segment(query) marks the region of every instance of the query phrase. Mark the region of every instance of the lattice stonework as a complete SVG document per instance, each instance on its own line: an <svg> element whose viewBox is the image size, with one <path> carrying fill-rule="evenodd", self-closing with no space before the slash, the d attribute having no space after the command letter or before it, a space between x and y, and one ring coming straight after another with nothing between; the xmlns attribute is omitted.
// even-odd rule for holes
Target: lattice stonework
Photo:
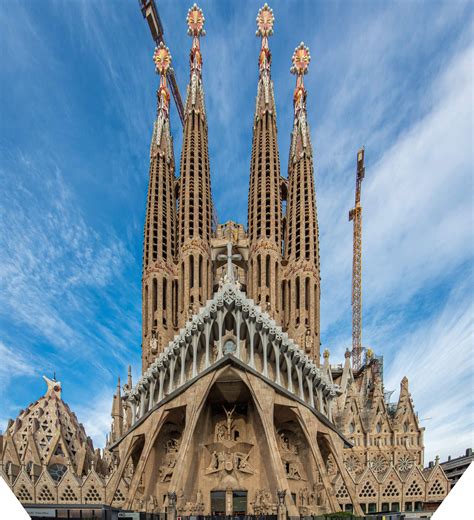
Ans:
<svg viewBox="0 0 474 520"><path fill-rule="evenodd" d="M389 481L382 494L383 497L398 497L400 494L399 490L398 490L396 485L393 481Z"/></svg>
<svg viewBox="0 0 474 520"><path fill-rule="evenodd" d="M406 492L406 496L413 497L422 496L423 494L422 490L417 481L413 481L408 488Z"/></svg>
<svg viewBox="0 0 474 520"><path fill-rule="evenodd" d="M118 488L115 493L114 496L112 503L113 504L120 504L124 502L125 501L125 497L120 488Z"/></svg>
<svg viewBox="0 0 474 520"><path fill-rule="evenodd" d="M76 502L79 500L78 499L74 491L71 487L70 485L67 485L60 497L60 501L63 502Z"/></svg>
<svg viewBox="0 0 474 520"><path fill-rule="evenodd" d="M371 483L367 481L359 493L359 497L362 498L369 498L376 497L377 494Z"/></svg>
<svg viewBox="0 0 474 520"><path fill-rule="evenodd" d="M41 488L41 490L37 498L38 498L38 502L52 502L54 501L54 497L49 488L45 485Z"/></svg>
<svg viewBox="0 0 474 520"><path fill-rule="evenodd" d="M438 479L436 479L434 483L432 485L429 490L429 495L440 495L444 494L444 488Z"/></svg>
<svg viewBox="0 0 474 520"><path fill-rule="evenodd" d="M345 483L342 483L338 490L336 494L336 498L337 498L340 500L345 500L349 499L349 494L346 486Z"/></svg>
<svg viewBox="0 0 474 520"><path fill-rule="evenodd" d="M33 501L33 498L28 490L25 485L22 485L16 493L18 498L22 503L31 502Z"/></svg>
<svg viewBox="0 0 474 520"><path fill-rule="evenodd" d="M91 486L85 495L84 500L87 503L99 503L102 501L101 497L99 493L94 486Z"/></svg>

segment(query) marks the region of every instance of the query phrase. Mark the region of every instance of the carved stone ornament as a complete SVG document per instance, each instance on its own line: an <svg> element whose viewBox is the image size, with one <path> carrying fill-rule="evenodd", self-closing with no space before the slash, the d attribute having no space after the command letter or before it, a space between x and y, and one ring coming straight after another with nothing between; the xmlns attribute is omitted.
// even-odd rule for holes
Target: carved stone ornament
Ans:
<svg viewBox="0 0 474 520"><path fill-rule="evenodd" d="M372 470L376 473L383 473L387 468L387 461L384 456L380 455L376 455L370 462L369 464Z"/></svg>
<svg viewBox="0 0 474 520"><path fill-rule="evenodd" d="M414 465L414 461L412 457L408 454L404 454L399 457L397 463L397 469L402 472L410 470L413 466Z"/></svg>

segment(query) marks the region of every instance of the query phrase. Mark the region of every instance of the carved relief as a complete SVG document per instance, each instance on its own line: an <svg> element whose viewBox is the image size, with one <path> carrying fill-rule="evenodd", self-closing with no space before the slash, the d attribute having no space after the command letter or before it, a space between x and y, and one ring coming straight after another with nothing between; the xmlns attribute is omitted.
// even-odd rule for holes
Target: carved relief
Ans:
<svg viewBox="0 0 474 520"><path fill-rule="evenodd" d="M350 472L354 474L358 473L362 470L362 466L359 459L360 458L353 454L351 455L350 455L346 458L345 463L346 469Z"/></svg>
<svg viewBox="0 0 474 520"><path fill-rule="evenodd" d="M414 461L412 457L408 454L403 454L398 458L397 465L397 469L400 471L404 472L409 470L413 467L414 463Z"/></svg>
<svg viewBox="0 0 474 520"><path fill-rule="evenodd" d="M387 461L383 455L375 455L377 456L373 457L369 464L372 470L376 473L382 473L386 470L388 465Z"/></svg>
<svg viewBox="0 0 474 520"><path fill-rule="evenodd" d="M253 508L255 515L259 515L272 514L276 513L277 509L277 504L272 501L272 496L270 492L266 489L260 489L256 491L254 500L251 504Z"/></svg>
<svg viewBox="0 0 474 520"><path fill-rule="evenodd" d="M230 409L223 407L225 419L218 421L215 426L214 438L215 442L207 444L206 447L210 454L210 463L206 470L206 474L213 474L222 471L229 473L236 471L246 474L253 474L254 470L250 464L249 459L253 444L246 441L246 426L243 417L237 417L235 413L236 406Z"/></svg>
<svg viewBox="0 0 474 520"><path fill-rule="evenodd" d="M175 431L169 434L169 438L164 441L164 447L165 451L164 464L160 466L159 470L160 478L160 482L169 482L173 474L177 459L180 443L180 433Z"/></svg>

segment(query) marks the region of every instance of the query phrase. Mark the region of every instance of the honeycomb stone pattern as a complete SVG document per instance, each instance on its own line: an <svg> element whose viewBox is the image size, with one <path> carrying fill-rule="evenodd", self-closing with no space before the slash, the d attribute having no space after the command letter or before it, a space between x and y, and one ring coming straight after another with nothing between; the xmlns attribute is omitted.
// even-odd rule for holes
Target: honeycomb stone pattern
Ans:
<svg viewBox="0 0 474 520"><path fill-rule="evenodd" d="M360 499L361 498L373 498L377 496L377 494L374 488L371 483L368 480L364 485L359 494Z"/></svg>
<svg viewBox="0 0 474 520"><path fill-rule="evenodd" d="M64 490L60 498L61 503L62 502L77 502L78 500L77 496L76 495L70 485L67 485Z"/></svg>

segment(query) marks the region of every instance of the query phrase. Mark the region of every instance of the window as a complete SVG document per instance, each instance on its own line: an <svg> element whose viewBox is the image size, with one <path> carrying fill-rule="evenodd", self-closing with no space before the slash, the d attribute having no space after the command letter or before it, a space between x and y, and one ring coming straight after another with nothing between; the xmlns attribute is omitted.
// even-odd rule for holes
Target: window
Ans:
<svg viewBox="0 0 474 520"><path fill-rule="evenodd" d="M189 258L189 268L190 284L190 288L193 288L194 286L194 260L193 255L190 255Z"/></svg>
<svg viewBox="0 0 474 520"><path fill-rule="evenodd" d="M53 464L48 467L48 471L52 478L57 482L59 482L64 474L66 472L67 468L65 465L61 464Z"/></svg>
<svg viewBox="0 0 474 520"><path fill-rule="evenodd" d="M368 508L368 513L372 513L376 512L377 508L377 504L375 503L369 503Z"/></svg>

